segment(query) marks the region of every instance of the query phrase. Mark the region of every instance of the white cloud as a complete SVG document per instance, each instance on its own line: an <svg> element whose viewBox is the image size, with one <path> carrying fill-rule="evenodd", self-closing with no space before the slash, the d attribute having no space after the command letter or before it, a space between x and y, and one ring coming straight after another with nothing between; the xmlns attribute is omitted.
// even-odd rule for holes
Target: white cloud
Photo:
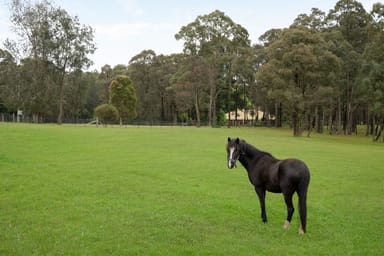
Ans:
<svg viewBox="0 0 384 256"><path fill-rule="evenodd" d="M142 22L137 23L121 23L117 24L99 25L94 26L96 33L96 37L102 37L106 36L118 39L121 38L125 38L133 36L148 35L155 33L168 33L176 31L179 27L177 25L166 23L158 23Z"/></svg>
<svg viewBox="0 0 384 256"><path fill-rule="evenodd" d="M113 66L117 64L123 64L127 65L130 59L144 50L150 49L155 51L158 54L167 54L181 52L182 50L182 42L176 41L174 36L179 30L180 26L175 24L165 23L137 22L139 23L122 23L107 25L106 24L93 26L95 29L95 40L98 48L93 57L95 64L94 68L98 69L105 64Z"/></svg>

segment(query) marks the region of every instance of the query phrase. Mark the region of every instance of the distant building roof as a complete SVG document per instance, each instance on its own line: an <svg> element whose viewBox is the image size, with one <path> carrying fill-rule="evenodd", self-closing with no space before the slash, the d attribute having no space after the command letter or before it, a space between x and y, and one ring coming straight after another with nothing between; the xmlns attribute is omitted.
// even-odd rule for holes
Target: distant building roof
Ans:
<svg viewBox="0 0 384 256"><path fill-rule="evenodd" d="M248 110L244 110L238 109L237 112L237 120L256 120L258 121L263 119L264 117L264 112L260 110L252 109ZM233 111L229 113L226 113L226 118L228 119L235 120L236 118L236 111ZM268 117L270 120L274 120L276 118L272 115L268 115Z"/></svg>

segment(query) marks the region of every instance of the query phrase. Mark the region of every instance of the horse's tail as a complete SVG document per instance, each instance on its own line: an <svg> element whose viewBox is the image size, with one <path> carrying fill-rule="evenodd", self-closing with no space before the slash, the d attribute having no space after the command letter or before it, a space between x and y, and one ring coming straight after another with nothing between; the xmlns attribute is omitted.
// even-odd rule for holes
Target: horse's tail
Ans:
<svg viewBox="0 0 384 256"><path fill-rule="evenodd" d="M301 227L303 232L306 232L307 207L306 206L307 193L310 179L310 174L308 169L305 165L305 171L303 175L300 180L298 188L298 194L299 208L299 212L301 223Z"/></svg>

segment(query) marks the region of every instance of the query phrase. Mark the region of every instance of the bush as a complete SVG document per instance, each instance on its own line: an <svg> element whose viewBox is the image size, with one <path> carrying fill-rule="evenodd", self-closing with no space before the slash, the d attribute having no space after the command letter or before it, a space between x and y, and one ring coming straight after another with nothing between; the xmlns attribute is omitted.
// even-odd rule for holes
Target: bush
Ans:
<svg viewBox="0 0 384 256"><path fill-rule="evenodd" d="M104 104L97 106L94 111L95 115L99 120L100 121L106 123L106 124L115 122L117 121L119 117L118 110L113 105L107 104Z"/></svg>

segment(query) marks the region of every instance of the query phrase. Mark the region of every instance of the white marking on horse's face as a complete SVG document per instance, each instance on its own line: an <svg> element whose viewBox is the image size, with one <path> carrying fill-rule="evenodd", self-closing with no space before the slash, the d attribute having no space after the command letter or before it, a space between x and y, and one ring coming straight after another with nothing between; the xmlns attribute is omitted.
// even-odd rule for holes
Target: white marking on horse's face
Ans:
<svg viewBox="0 0 384 256"><path fill-rule="evenodd" d="M235 150L235 147L230 147L229 150L228 164L228 168L231 168L229 169L233 168L233 166L231 161L233 157L233 154Z"/></svg>

